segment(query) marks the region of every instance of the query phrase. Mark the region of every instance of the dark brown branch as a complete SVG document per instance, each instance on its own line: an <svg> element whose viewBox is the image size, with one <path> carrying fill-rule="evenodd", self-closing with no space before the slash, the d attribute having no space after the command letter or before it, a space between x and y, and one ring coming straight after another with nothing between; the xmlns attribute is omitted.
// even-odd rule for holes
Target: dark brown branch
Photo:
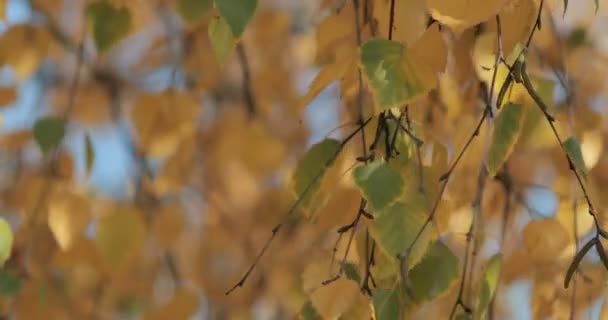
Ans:
<svg viewBox="0 0 608 320"><path fill-rule="evenodd" d="M237 43L237 51L239 59L241 65L242 75L242 84L243 96L247 109L249 116L251 117L255 115L256 111L255 99L254 99L252 91L252 84L251 79L250 68L244 46L242 42Z"/></svg>

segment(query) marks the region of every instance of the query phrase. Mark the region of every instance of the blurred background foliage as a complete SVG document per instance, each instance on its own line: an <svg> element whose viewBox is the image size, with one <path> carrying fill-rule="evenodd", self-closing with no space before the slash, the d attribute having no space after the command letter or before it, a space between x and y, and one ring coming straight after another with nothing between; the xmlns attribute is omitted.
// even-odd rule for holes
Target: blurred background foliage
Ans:
<svg viewBox="0 0 608 320"><path fill-rule="evenodd" d="M593 217L563 154L539 110L520 83L510 88L507 101L527 110L517 124L518 140L511 140L498 164L488 164L492 176L482 175L499 117L488 118L469 147L467 143L485 109L482 98L496 73L501 84L510 71L502 64L495 70L497 33L501 35L505 59L524 45L536 21L540 0L395 0L359 0L0 0L0 194L0 211L9 228L0 226L0 259L7 260L0 272L0 315L8 319L278 319L288 318L397 319L446 319L455 306L459 319L487 316L494 319L608 319L606 271L594 249L580 263L568 290L562 285L570 263L583 244L596 235ZM528 70L562 137L575 137L580 145L580 170L602 228L608 229L608 199L602 196L608 186L607 128L608 100L608 2L578 1L544 0L540 26L526 54ZM423 142L419 149L405 133L395 134L398 154L388 164L358 165L376 135L378 113L395 107L395 118ZM376 64L360 55L360 45L373 38L394 39L399 57ZM402 252L439 198L432 225L420 236L424 245L409 257L406 282L392 253ZM331 151L369 116L376 116L363 131L368 145L362 148L358 132L327 167L323 164ZM249 268L280 222L281 229L243 286L226 295ZM325 171L311 196L286 217L287 212L319 169ZM456 160L457 164L443 189L439 178ZM416 212L396 221L384 212ZM362 196L369 201L366 217L361 215ZM401 178L383 180L395 172Z"/></svg>

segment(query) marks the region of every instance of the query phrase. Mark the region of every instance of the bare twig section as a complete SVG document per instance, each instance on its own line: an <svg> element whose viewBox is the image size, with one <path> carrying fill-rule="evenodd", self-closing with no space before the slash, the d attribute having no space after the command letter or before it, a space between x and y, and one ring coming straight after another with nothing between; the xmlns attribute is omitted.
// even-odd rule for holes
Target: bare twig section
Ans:
<svg viewBox="0 0 608 320"><path fill-rule="evenodd" d="M463 311L468 314L472 314L472 309L468 306L466 304L464 300L464 293L467 274L467 270L469 265L469 252L471 248L472 239L473 235L474 222L472 221L469 227L467 234L467 239L465 248L465 252L463 264L463 270L461 276L457 297L457 298L451 309L449 316L450 320L454 318L458 309L458 308L462 308Z"/></svg>
<svg viewBox="0 0 608 320"><path fill-rule="evenodd" d="M489 114L488 108L485 108L482 115L472 133L448 170L440 177L441 187L430 212L422 226L417 233L412 242L402 255L398 256L402 263L406 261L412 249L428 226L433 220L450 178L453 172L468 149L474 140L479 134L482 125ZM405 276L403 273L402 276L405 280Z"/></svg>
<svg viewBox="0 0 608 320"><path fill-rule="evenodd" d="M575 248L574 252L575 256L579 250L578 237L579 237L578 232L577 203L576 197L574 197L573 208L572 206L573 220L573 229ZM575 274L573 280L573 287L571 299L570 304L570 312L569 319L574 320L576 312L576 304L577 282L577 278Z"/></svg>
<svg viewBox="0 0 608 320"><path fill-rule="evenodd" d="M540 97L534 88L528 75L526 69L525 60L522 64L522 71L521 73L524 86L532 98L543 113L555 137L559 144L561 149L569 164L569 168L573 173L582 192L589 209L589 213L593 218L595 225L597 234L596 237L601 235L603 237L608 239L608 233L602 229L598 218L596 209L592 202L586 187L579 172L577 170L572 159L571 158L564 145L563 141L556 128L554 123L555 119L549 114L547 105L544 102Z"/></svg>
<svg viewBox="0 0 608 320"><path fill-rule="evenodd" d="M396 117L392 112L388 112L388 115L394 120L395 120L401 130L407 134L415 143L418 148L420 146L425 142L419 138L412 133L410 129L409 129L403 125L402 119ZM400 114L404 115L407 113L403 112Z"/></svg>
<svg viewBox="0 0 608 320"><path fill-rule="evenodd" d="M567 151L563 141L554 123L555 119L549 114L547 106L535 90L527 73L525 58L521 64L521 80L528 93L535 102L543 114L561 148L562 152L568 161L569 169L574 175L581 191L588 206L588 213L592 216L595 226L596 234L594 238L588 242L583 247L575 256L568 270L565 278L564 287L568 288L570 280L584 256L592 246L596 246L598 253L605 253L601 245L600 237L608 240L608 234L601 226L595 207L592 202L587 189L580 174L574 164L573 160ZM608 270L608 259L606 259L605 266Z"/></svg>
<svg viewBox="0 0 608 320"><path fill-rule="evenodd" d="M243 80L242 81L243 98L247 108L248 114L251 117L255 115L256 111L256 106L254 97L252 92L251 73L250 67L244 46L242 42L237 43L237 51L239 59L241 65L242 75Z"/></svg>
<svg viewBox="0 0 608 320"><path fill-rule="evenodd" d="M363 133L365 126L370 123L373 117L370 117L355 130L344 139L334 154L328 159L324 165L324 168L319 171L305 188L296 200L290 207L280 223L275 226L271 231L271 235L255 258L250 266L238 282L224 293L228 295L238 288L243 286L263 256L286 221L297 209L305 197L322 176L324 169L331 165L341 153L344 148L359 132Z"/></svg>

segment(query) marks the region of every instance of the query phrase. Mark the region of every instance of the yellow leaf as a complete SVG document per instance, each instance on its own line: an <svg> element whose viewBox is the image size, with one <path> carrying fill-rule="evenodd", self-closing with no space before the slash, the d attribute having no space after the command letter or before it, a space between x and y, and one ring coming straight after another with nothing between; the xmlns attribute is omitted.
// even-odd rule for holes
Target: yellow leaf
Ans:
<svg viewBox="0 0 608 320"><path fill-rule="evenodd" d="M360 293L359 285L353 281L343 277L328 285L320 287L311 294L311 300L318 313L326 319L334 319L338 318L343 314L348 311L356 300Z"/></svg>
<svg viewBox="0 0 608 320"><path fill-rule="evenodd" d="M6 17L6 7L7 5L6 0L0 0L0 19L5 19Z"/></svg>
<svg viewBox="0 0 608 320"><path fill-rule="evenodd" d="M509 0L426 0L427 5L433 18L443 24L449 26L457 31L461 31L487 20L496 15Z"/></svg>
<svg viewBox="0 0 608 320"><path fill-rule="evenodd" d="M0 90L0 107L6 107L13 103L16 100L17 96L17 92L15 87L1 87Z"/></svg>
<svg viewBox="0 0 608 320"><path fill-rule="evenodd" d="M182 208L177 205L168 205L162 207L155 213L153 225L153 230L155 238L161 248L165 249L173 246L181 234L184 227L184 220Z"/></svg>
<svg viewBox="0 0 608 320"><path fill-rule="evenodd" d="M149 314L143 317L144 320L163 320L165 319L186 320L191 318L197 310L199 306L199 299L196 293L184 288L177 291L171 301Z"/></svg>
<svg viewBox="0 0 608 320"><path fill-rule="evenodd" d="M155 180L151 182L150 188L155 194L162 195L177 192L182 188L183 184L187 182L191 177L192 169L195 162L195 141L194 137L188 137L179 146L175 153L170 157L161 170L160 175Z"/></svg>
<svg viewBox="0 0 608 320"><path fill-rule="evenodd" d="M501 26L501 37L504 57L509 56L517 43L524 43L527 39L536 19L537 11L538 11L534 0L512 0L504 6L499 14ZM490 18L490 22L487 26L486 32L494 32L494 40L496 43L496 19Z"/></svg>
<svg viewBox="0 0 608 320"><path fill-rule="evenodd" d="M100 218L96 228L95 241L104 261L105 266L112 272L117 272L122 270L130 264L136 256L143 244L146 232L144 222L140 212L134 208L124 207L119 207Z"/></svg>
<svg viewBox="0 0 608 320"><path fill-rule="evenodd" d="M525 246L528 251L529 257L533 258L535 262L544 263L549 263L557 261L560 255L568 244L568 236L566 231L562 225L555 219L544 219L532 221L524 228L523 235Z"/></svg>
<svg viewBox="0 0 608 320"><path fill-rule="evenodd" d="M335 60L335 52L338 47L349 43L353 48L356 46L355 31L353 27L354 19L354 11L351 2L349 1L338 14L327 17L321 22L317 28L316 36L317 50L317 62L322 63Z"/></svg>
<svg viewBox="0 0 608 320"><path fill-rule="evenodd" d="M339 80L346 72L348 68L355 65L356 59L355 51L351 51L352 54L347 58L337 60L337 61L322 68L311 84L306 95L302 97L298 105L298 111L300 112L324 89L333 82Z"/></svg>
<svg viewBox="0 0 608 320"><path fill-rule="evenodd" d="M18 80L23 80L27 78L38 69L47 53L50 45L50 36L45 29L23 24L13 26L6 31L0 38L0 64L8 64L12 66Z"/></svg>
<svg viewBox="0 0 608 320"><path fill-rule="evenodd" d="M26 144L32 140L32 132L29 130L21 130L5 134L0 137L0 148L4 151L15 151L25 147Z"/></svg>
<svg viewBox="0 0 608 320"><path fill-rule="evenodd" d="M51 104L54 111L58 114L63 114L72 103L72 108L70 112L70 119L90 125L95 125L107 122L112 119L111 110L111 103L107 88L97 83L87 83L79 86L75 94L67 87L71 84L67 83L51 92Z"/></svg>
<svg viewBox="0 0 608 320"><path fill-rule="evenodd" d="M393 24L392 39L407 44L411 44L423 34L427 26L427 8L424 1L416 0L400 0L394 2L394 17ZM391 0L377 0L374 3L373 15L377 20L378 37L388 38L389 25L390 21L390 12Z"/></svg>
<svg viewBox="0 0 608 320"><path fill-rule="evenodd" d="M147 155L157 157L165 157L174 153L178 147L183 138L189 136L194 130L196 117L200 109L200 105L189 95L171 90L168 90L160 94L143 95L139 97L131 113L140 146Z"/></svg>
<svg viewBox="0 0 608 320"><path fill-rule="evenodd" d="M71 248L74 243L83 233L89 221L90 215L90 205L88 200L84 197L73 193L65 192L53 196L50 200L48 211L48 225L61 249L65 251Z"/></svg>
<svg viewBox="0 0 608 320"><path fill-rule="evenodd" d="M322 282L330 277L329 270L330 257L324 257L309 264L302 275L303 288L310 296L313 306L324 319L336 319L350 309L360 293L359 285L356 282L343 277L327 285L322 285Z"/></svg>

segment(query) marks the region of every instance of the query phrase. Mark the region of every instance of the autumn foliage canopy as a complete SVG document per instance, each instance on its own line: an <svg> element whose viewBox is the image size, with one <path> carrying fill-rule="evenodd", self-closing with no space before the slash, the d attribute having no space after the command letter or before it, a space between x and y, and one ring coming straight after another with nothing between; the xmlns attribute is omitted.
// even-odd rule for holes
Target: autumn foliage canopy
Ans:
<svg viewBox="0 0 608 320"><path fill-rule="evenodd" d="M0 215L0 319L608 319L608 196L608 44L608 3L596 0L263 0L0 0Z"/></svg>

